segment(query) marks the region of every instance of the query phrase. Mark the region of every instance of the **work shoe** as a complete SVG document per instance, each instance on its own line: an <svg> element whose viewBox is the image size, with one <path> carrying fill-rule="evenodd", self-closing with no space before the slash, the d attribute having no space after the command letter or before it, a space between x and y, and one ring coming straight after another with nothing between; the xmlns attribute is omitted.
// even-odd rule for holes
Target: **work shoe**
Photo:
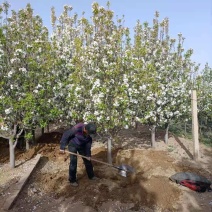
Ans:
<svg viewBox="0 0 212 212"><path fill-rule="evenodd" d="M95 176L89 179L92 180L98 180L101 179Z"/></svg>
<svg viewBox="0 0 212 212"><path fill-rule="evenodd" d="M76 182L70 182L70 185L74 187L77 187L79 184Z"/></svg>

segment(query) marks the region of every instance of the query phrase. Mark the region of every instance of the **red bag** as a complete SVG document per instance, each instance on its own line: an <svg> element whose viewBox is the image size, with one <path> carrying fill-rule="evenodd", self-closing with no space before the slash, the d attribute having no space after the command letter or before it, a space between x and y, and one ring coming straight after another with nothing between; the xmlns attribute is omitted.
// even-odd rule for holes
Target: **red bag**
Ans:
<svg viewBox="0 0 212 212"><path fill-rule="evenodd" d="M195 181L189 180L183 180L179 183L182 185L191 189L192 190L199 192L205 192L206 190L210 191L210 184L202 182Z"/></svg>

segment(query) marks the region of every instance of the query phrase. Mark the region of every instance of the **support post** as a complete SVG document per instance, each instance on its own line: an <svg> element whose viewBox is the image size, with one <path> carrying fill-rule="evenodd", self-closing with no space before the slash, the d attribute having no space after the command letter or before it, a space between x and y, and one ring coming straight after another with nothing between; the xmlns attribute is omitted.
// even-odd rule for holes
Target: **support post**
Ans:
<svg viewBox="0 0 212 212"><path fill-rule="evenodd" d="M111 142L112 138L108 138L107 145L107 155L108 163L111 164L112 164L112 140Z"/></svg>
<svg viewBox="0 0 212 212"><path fill-rule="evenodd" d="M191 95L192 112L192 138L194 147L193 150L193 158L196 162L199 158L199 137L198 126L198 122L197 105L197 97L196 90L192 90Z"/></svg>

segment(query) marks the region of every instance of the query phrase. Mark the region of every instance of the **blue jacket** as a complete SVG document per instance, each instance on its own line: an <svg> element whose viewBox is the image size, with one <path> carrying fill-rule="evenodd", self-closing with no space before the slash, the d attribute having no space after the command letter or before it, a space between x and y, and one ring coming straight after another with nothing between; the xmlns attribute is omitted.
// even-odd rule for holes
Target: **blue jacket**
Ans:
<svg viewBox="0 0 212 212"><path fill-rule="evenodd" d="M92 137L88 135L87 136L83 134L83 130L85 126L85 124L83 123L79 123L70 129L64 132L60 142L60 149L63 150L64 150L67 145L71 142L72 142L80 146L81 147L85 148L86 156L89 157L91 156L91 149L92 141Z"/></svg>

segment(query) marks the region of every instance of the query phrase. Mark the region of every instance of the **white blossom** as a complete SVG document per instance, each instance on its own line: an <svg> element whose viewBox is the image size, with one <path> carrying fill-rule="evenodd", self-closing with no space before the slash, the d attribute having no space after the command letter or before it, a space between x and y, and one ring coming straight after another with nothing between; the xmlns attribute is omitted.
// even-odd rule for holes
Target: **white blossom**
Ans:
<svg viewBox="0 0 212 212"><path fill-rule="evenodd" d="M1 130L6 131L9 129L7 126L1 125Z"/></svg>
<svg viewBox="0 0 212 212"><path fill-rule="evenodd" d="M24 73L28 72L27 71L26 68L22 67L24 68L19 68L19 72L20 71Z"/></svg>
<svg viewBox="0 0 212 212"><path fill-rule="evenodd" d="M14 72L14 70L12 70L8 72L8 77L11 77Z"/></svg>
<svg viewBox="0 0 212 212"><path fill-rule="evenodd" d="M11 113L13 109L11 108L7 108L9 109L5 109L5 114L7 115Z"/></svg>
<svg viewBox="0 0 212 212"><path fill-rule="evenodd" d="M129 129L129 126L127 125L124 126L125 129Z"/></svg>

